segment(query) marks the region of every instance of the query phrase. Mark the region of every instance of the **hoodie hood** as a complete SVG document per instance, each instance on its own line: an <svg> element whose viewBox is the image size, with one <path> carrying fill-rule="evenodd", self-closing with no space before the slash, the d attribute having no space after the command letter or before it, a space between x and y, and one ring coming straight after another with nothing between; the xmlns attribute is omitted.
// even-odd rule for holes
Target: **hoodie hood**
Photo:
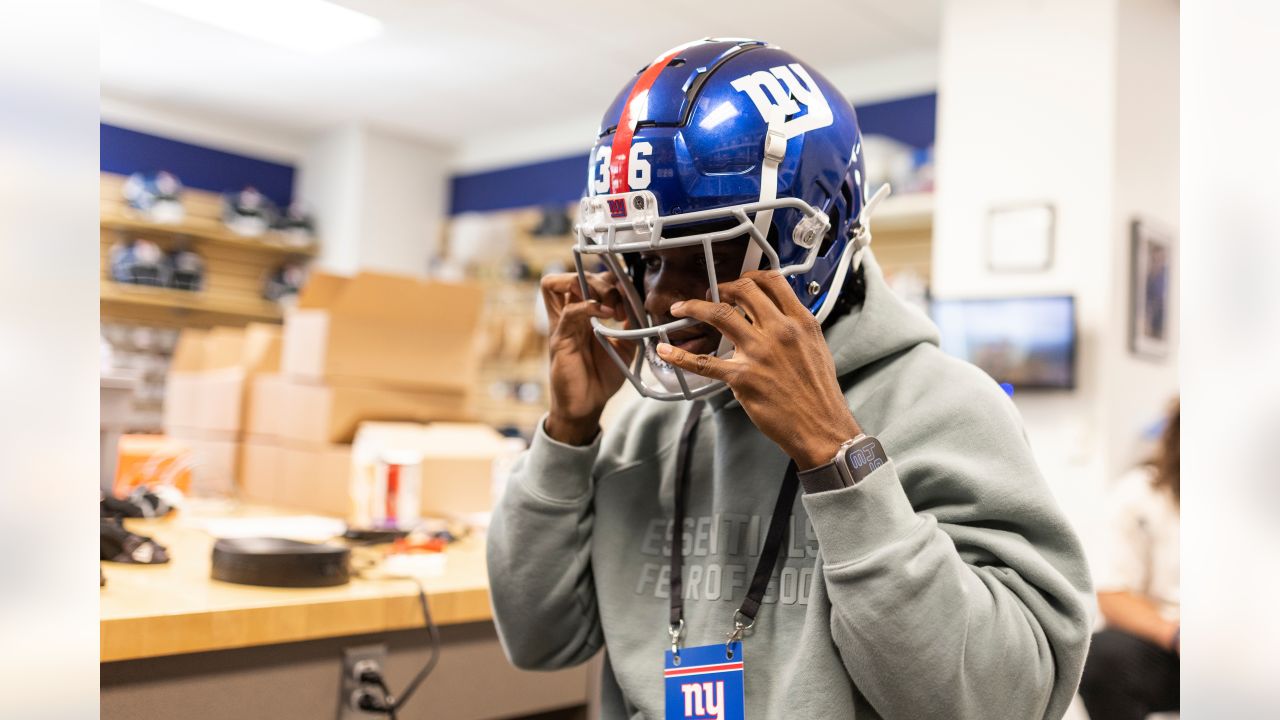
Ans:
<svg viewBox="0 0 1280 720"><path fill-rule="evenodd" d="M863 255L862 270L866 287L865 301L827 328L824 334L833 355L837 376L844 376L863 367L921 343L939 345L939 333L933 322L916 308L905 303L890 289L874 256L869 249Z"/></svg>

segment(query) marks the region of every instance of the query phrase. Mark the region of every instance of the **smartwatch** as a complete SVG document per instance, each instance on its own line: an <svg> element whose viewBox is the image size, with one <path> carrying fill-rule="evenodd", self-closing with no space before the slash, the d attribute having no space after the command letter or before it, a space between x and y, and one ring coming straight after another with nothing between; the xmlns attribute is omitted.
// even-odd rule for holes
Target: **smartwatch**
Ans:
<svg viewBox="0 0 1280 720"><path fill-rule="evenodd" d="M842 444L831 462L797 474L807 494L850 487L858 483L888 461L885 451L877 438L863 434Z"/></svg>

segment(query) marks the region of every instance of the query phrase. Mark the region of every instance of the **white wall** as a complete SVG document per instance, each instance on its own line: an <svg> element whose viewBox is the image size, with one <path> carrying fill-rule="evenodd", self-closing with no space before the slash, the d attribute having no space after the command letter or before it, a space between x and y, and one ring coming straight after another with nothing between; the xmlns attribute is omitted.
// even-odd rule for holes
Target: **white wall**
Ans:
<svg viewBox="0 0 1280 720"><path fill-rule="evenodd" d="M1110 479L1132 459L1136 429L1161 409L1161 398L1176 388L1176 357L1157 367L1127 356L1127 218L1138 208L1177 223L1177 127L1169 123L1177 108L1177 4L1166 0L1136 0L1134 9L1127 0L970 0L945 4L940 58L937 187L933 260L934 292L945 297L1067 293L1076 295L1079 320L1078 388L1072 392L1019 392L1015 398L1041 466L1067 512L1089 533L1099 494ZM994 273L987 269L986 222L990 209L1023 201L1052 203L1057 217L1053 267L1042 273ZM1144 98L1135 96L1134 85L1142 85ZM1174 64L1165 62L1172 46Z"/></svg>
<svg viewBox="0 0 1280 720"><path fill-rule="evenodd" d="M939 54L936 49L899 53L874 60L861 62L834 68L818 68L854 105L868 104L925 94L936 91L939 83Z"/></svg>
<svg viewBox="0 0 1280 720"><path fill-rule="evenodd" d="M154 104L133 101L104 94L100 101L100 115L103 122L196 144L283 163L295 163L307 152L308 138L294 131L244 123L230 118L215 117L205 114L168 109Z"/></svg>
<svg viewBox="0 0 1280 720"><path fill-rule="evenodd" d="M449 153L443 149L420 141L406 139L375 131L367 131L365 135L364 158L361 266L365 268L419 274L427 273L430 259L438 247L448 206Z"/></svg>
<svg viewBox="0 0 1280 720"><path fill-rule="evenodd" d="M358 270L361 232L362 196L360 189L362 181L362 132L360 126L350 125L332 130L311 141L299 164L294 196L316 215L317 233L321 240L321 253L316 262L317 267L348 275Z"/></svg>
<svg viewBox="0 0 1280 720"><path fill-rule="evenodd" d="M1130 246L1128 239L1131 221L1136 218L1176 231L1179 219L1179 15L1176 0L1126 0L1119 5L1117 100L1115 132L1115 178L1111 256L1113 303L1117 315L1127 309L1129 301ZM1177 392L1179 367L1177 354L1179 306L1177 237L1175 232L1174 272L1170 291L1171 355L1165 363L1137 357L1128 351L1128 323L1111 323L1102 361L1108 369L1105 408L1113 444L1108 453L1108 473L1112 477L1134 463L1146 449L1133 440Z"/></svg>
<svg viewBox="0 0 1280 720"><path fill-rule="evenodd" d="M347 274L363 269L421 275L427 272L430 258L437 248L447 208L449 167L447 150L416 140L409 140L359 125L348 125L318 136L310 144L299 165L298 197L316 213L318 228L323 244L319 267Z"/></svg>

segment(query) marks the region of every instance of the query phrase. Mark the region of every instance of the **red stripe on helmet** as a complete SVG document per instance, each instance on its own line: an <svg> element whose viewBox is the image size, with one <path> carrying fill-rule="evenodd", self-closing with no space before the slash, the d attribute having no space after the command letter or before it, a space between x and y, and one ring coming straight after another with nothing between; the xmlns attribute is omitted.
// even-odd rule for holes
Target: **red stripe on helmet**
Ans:
<svg viewBox="0 0 1280 720"><path fill-rule="evenodd" d="M634 123L632 119L632 104L635 99L648 92L663 69L682 51L691 45L687 44L672 49L658 58L643 71L633 86L623 106L611 147L609 170L610 176L610 192L615 194L629 191L629 155L634 133Z"/></svg>

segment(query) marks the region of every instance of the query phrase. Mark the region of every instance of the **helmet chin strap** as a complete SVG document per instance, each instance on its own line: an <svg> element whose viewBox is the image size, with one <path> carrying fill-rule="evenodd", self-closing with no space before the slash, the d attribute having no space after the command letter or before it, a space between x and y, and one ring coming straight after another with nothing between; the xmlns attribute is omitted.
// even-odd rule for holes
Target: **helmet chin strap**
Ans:
<svg viewBox="0 0 1280 720"><path fill-rule="evenodd" d="M778 169L786 154L787 140L782 128L785 121L785 115L780 106L774 106L766 133L763 154L760 185L760 203L770 202L777 198L778 180ZM749 271L758 269L764 250L753 240L748 244L739 276ZM767 238L772 222L773 209L767 209L755 213L754 224L761 236ZM716 354L722 357L728 357L733 346L723 335Z"/></svg>

